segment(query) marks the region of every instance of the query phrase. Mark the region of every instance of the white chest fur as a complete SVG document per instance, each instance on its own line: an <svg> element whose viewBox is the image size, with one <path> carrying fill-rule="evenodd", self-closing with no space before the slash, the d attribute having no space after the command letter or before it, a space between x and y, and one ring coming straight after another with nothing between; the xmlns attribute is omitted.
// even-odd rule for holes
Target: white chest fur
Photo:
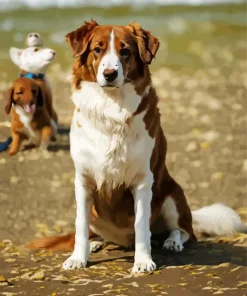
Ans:
<svg viewBox="0 0 247 296"><path fill-rule="evenodd" d="M137 95L134 87L130 84L126 84L122 88L111 91L105 91L96 83L86 82L82 82L80 91L73 91L72 99L76 107L73 117L70 136L71 148L71 154L77 170L88 173L93 176L96 181L99 190L103 183L108 184L113 188L124 183L128 186L133 184L147 172L150 168L150 160L154 145L154 140L148 134L143 120L144 112L133 117L133 114L137 109L141 101L141 96Z"/></svg>
<svg viewBox="0 0 247 296"><path fill-rule="evenodd" d="M16 106L14 107L16 112L19 116L20 121L21 121L24 126L24 130L22 131L29 139L30 143L32 143L36 145L39 144L39 143L41 139L41 134L38 132L32 129L31 124L32 119L33 115L26 112L23 108L19 106Z"/></svg>

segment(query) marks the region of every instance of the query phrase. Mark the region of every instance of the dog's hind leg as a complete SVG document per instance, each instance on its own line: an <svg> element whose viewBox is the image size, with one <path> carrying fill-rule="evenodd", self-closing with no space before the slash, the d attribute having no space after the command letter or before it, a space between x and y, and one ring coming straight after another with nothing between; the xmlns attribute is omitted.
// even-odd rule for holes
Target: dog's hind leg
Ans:
<svg viewBox="0 0 247 296"><path fill-rule="evenodd" d="M172 250L178 252L183 251L183 244L190 238L196 240L196 238L193 232L192 223L192 218L189 206L188 205L184 193L182 189L178 184L174 182L174 187L171 193L166 197L162 206L162 216L165 222L166 230L170 231L169 237L165 241L163 247L168 250Z"/></svg>
<svg viewBox="0 0 247 296"><path fill-rule="evenodd" d="M90 242L90 253L95 253L101 250L104 246L106 244L102 238L98 237L96 238L95 238L91 241Z"/></svg>

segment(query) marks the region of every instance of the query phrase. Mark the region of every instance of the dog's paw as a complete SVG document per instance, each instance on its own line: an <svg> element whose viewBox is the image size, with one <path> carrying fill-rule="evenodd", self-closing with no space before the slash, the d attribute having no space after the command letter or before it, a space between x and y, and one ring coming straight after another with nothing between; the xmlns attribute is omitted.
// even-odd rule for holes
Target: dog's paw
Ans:
<svg viewBox="0 0 247 296"><path fill-rule="evenodd" d="M135 262L133 267L132 269L132 273L136 274L137 273L149 272L155 270L156 268L156 264L150 259L148 259L143 262Z"/></svg>
<svg viewBox="0 0 247 296"><path fill-rule="evenodd" d="M169 237L164 243L163 248L171 251L181 252L183 249L184 248L180 240L180 242L179 242L173 239L169 239Z"/></svg>
<svg viewBox="0 0 247 296"><path fill-rule="evenodd" d="M42 151L47 150L49 145L49 141L43 141L45 140L41 141L39 149Z"/></svg>
<svg viewBox="0 0 247 296"><path fill-rule="evenodd" d="M13 156L17 154L18 151L10 150L8 154L10 155L8 156Z"/></svg>
<svg viewBox="0 0 247 296"><path fill-rule="evenodd" d="M71 270L76 269L85 268L87 263L87 261L79 258L75 258L71 256L63 263L63 269L67 270Z"/></svg>
<svg viewBox="0 0 247 296"><path fill-rule="evenodd" d="M93 253L97 252L101 250L104 244L104 242L102 241L93 241L91 242L90 243L90 253Z"/></svg>
<svg viewBox="0 0 247 296"><path fill-rule="evenodd" d="M181 239L181 234L180 230L172 230L168 238L169 239L166 239L164 243L163 248L172 251L181 252L183 249L183 245Z"/></svg>

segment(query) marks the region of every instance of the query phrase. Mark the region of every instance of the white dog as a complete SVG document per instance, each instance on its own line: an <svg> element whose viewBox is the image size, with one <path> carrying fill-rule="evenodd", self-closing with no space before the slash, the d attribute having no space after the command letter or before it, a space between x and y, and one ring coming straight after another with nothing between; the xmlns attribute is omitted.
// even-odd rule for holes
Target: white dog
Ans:
<svg viewBox="0 0 247 296"><path fill-rule="evenodd" d="M14 48L16 47L11 47L9 51L11 59L21 70L35 74L42 74L44 75L46 73L47 69L55 59L56 55L55 51L49 48L27 47L29 48L24 49Z"/></svg>

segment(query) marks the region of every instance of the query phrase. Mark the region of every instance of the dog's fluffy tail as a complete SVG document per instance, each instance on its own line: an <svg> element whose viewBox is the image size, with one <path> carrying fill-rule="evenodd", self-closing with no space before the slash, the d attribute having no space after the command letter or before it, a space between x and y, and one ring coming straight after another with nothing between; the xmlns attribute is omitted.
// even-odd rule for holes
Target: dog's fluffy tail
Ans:
<svg viewBox="0 0 247 296"><path fill-rule="evenodd" d="M75 238L75 234L73 233L68 234L63 236L50 237L42 238L35 240L27 245L28 248L33 249L43 249L59 251L72 251L74 248Z"/></svg>
<svg viewBox="0 0 247 296"><path fill-rule="evenodd" d="M194 211L192 211L193 223L193 229L197 232L205 235L212 236L226 236L231 235L237 233L247 233L247 227L244 225L239 216L234 210L224 205L224 204L217 203L202 208Z"/></svg>

